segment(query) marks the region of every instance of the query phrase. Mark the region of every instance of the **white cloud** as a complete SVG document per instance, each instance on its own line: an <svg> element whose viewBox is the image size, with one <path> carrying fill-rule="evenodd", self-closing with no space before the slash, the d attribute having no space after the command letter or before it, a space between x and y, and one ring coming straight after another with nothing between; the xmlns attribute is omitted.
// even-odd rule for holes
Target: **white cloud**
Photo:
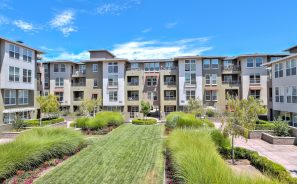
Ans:
<svg viewBox="0 0 297 184"><path fill-rule="evenodd" d="M176 56L199 55L204 52L213 49L209 46L201 46L210 39L207 37L203 37L201 38L190 38L173 41L168 42L164 42L155 40L143 41L133 41L125 43L115 45L114 49L112 51L117 57L131 59L150 59L171 58Z"/></svg>
<svg viewBox="0 0 297 184"><path fill-rule="evenodd" d="M147 33L152 31L152 28L147 28L143 30L142 29L142 33Z"/></svg>
<svg viewBox="0 0 297 184"><path fill-rule="evenodd" d="M107 14L118 15L123 11L128 9L133 8L133 7L138 5L141 4L141 0L123 0L125 1L120 1L116 2L116 1L112 3L106 3L101 5L97 7L97 13L101 15Z"/></svg>
<svg viewBox="0 0 297 184"><path fill-rule="evenodd" d="M50 21L50 25L54 28L55 28L62 32L65 37L69 36L71 32L75 32L77 31L75 27L73 26L73 22L75 17L75 13L71 10L66 10L58 14Z"/></svg>
<svg viewBox="0 0 297 184"><path fill-rule="evenodd" d="M76 61L85 60L89 59L90 55L89 57L89 52L87 51L83 51L79 53L72 53L65 51L62 52L54 55L45 55L43 58L44 61L59 60L65 60Z"/></svg>
<svg viewBox="0 0 297 184"><path fill-rule="evenodd" d="M15 20L13 23L13 24L22 30L26 32L28 32L35 31L37 28L35 26L34 27L32 23L26 22L22 20Z"/></svg>
<svg viewBox="0 0 297 184"><path fill-rule="evenodd" d="M166 23L165 26L165 28L170 29L174 27L179 23L177 22L169 22L171 23Z"/></svg>
<svg viewBox="0 0 297 184"><path fill-rule="evenodd" d="M13 8L10 4L10 0L0 0L0 9L7 9L12 10Z"/></svg>

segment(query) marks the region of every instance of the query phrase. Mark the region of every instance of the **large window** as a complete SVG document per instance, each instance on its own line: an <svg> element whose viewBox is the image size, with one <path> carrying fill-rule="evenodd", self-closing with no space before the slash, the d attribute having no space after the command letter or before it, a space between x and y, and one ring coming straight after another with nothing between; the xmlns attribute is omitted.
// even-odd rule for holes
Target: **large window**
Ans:
<svg viewBox="0 0 297 184"><path fill-rule="evenodd" d="M275 87L275 102L279 102L283 103L284 101L284 94L282 88L276 87Z"/></svg>
<svg viewBox="0 0 297 184"><path fill-rule="evenodd" d="M20 69L17 67L15 67L9 66L9 81L15 82L19 82L19 77Z"/></svg>
<svg viewBox="0 0 297 184"><path fill-rule="evenodd" d="M175 100L176 98L176 91L174 90L165 90L164 93L164 100Z"/></svg>
<svg viewBox="0 0 297 184"><path fill-rule="evenodd" d="M203 62L203 68L206 69L210 69L210 59L204 59Z"/></svg>
<svg viewBox="0 0 297 184"><path fill-rule="evenodd" d="M206 74L205 77L205 81L206 85L217 85L217 74Z"/></svg>
<svg viewBox="0 0 297 184"><path fill-rule="evenodd" d="M186 100L195 99L196 98L195 91L196 90L187 90L186 93Z"/></svg>
<svg viewBox="0 0 297 184"><path fill-rule="evenodd" d="M279 63L275 64L275 78L278 78L283 77L283 63Z"/></svg>
<svg viewBox="0 0 297 184"><path fill-rule="evenodd" d="M247 68L250 68L254 67L254 58L249 57L248 59L247 57Z"/></svg>
<svg viewBox="0 0 297 184"><path fill-rule="evenodd" d="M152 101L157 101L158 99L157 92L153 91L149 91L148 94L148 99Z"/></svg>
<svg viewBox="0 0 297 184"><path fill-rule="evenodd" d="M218 69L219 67L219 59L215 58L213 59L203 59L203 68L206 69L211 69L209 68L214 69Z"/></svg>
<svg viewBox="0 0 297 184"><path fill-rule="evenodd" d="M118 92L116 91L109 91L109 101L112 102L116 102L118 99Z"/></svg>
<svg viewBox="0 0 297 184"><path fill-rule="evenodd" d="M31 83L32 81L32 71L31 70L23 69L23 82L26 82Z"/></svg>
<svg viewBox="0 0 297 184"><path fill-rule="evenodd" d="M256 57L255 60L255 66L257 67L261 67L261 66L263 63L263 58L261 57Z"/></svg>
<svg viewBox="0 0 297 184"><path fill-rule="evenodd" d="M16 90L4 90L4 104L7 105L16 105Z"/></svg>
<svg viewBox="0 0 297 184"><path fill-rule="evenodd" d="M153 76L149 77L147 77L147 85L150 86L156 86L157 84L157 77Z"/></svg>
<svg viewBox="0 0 297 184"><path fill-rule="evenodd" d="M175 85L176 83L176 76L174 75L165 75L164 78L164 84L167 85Z"/></svg>
<svg viewBox="0 0 297 184"><path fill-rule="evenodd" d="M84 74L86 74L86 65L79 65L79 73Z"/></svg>
<svg viewBox="0 0 297 184"><path fill-rule="evenodd" d="M98 80L96 79L94 79L93 83L93 87L98 87Z"/></svg>
<svg viewBox="0 0 297 184"><path fill-rule="evenodd" d="M144 65L145 67L145 71L159 71L160 69L160 64L155 62L156 63L145 63Z"/></svg>
<svg viewBox="0 0 297 184"><path fill-rule="evenodd" d="M196 60L185 60L185 71L196 71Z"/></svg>
<svg viewBox="0 0 297 184"><path fill-rule="evenodd" d="M291 86L286 88L286 93L287 103L297 103L297 87L295 86Z"/></svg>
<svg viewBox="0 0 297 184"><path fill-rule="evenodd" d="M248 95L254 97L254 99L260 99L260 90L250 90L250 95Z"/></svg>
<svg viewBox="0 0 297 184"><path fill-rule="evenodd" d="M137 76L128 76L128 85L135 86L139 85L139 77Z"/></svg>
<svg viewBox="0 0 297 184"><path fill-rule="evenodd" d="M93 69L93 72L98 72L98 64L94 64L92 65Z"/></svg>
<svg viewBox="0 0 297 184"><path fill-rule="evenodd" d="M126 92L128 93L128 100L131 101L138 101L139 99L139 92L137 91L130 91Z"/></svg>
<svg viewBox="0 0 297 184"><path fill-rule="evenodd" d="M66 65L64 64L54 64L54 72L65 72L66 70Z"/></svg>
<svg viewBox="0 0 297 184"><path fill-rule="evenodd" d="M219 60L217 59L211 59L211 68L214 69L218 69L219 65Z"/></svg>
<svg viewBox="0 0 297 184"><path fill-rule="evenodd" d="M9 57L17 59L21 58L20 57L20 48L21 47L17 46L10 44L9 49Z"/></svg>
<svg viewBox="0 0 297 184"><path fill-rule="evenodd" d="M290 61L286 61L286 76L295 75L296 75L296 60L288 60Z"/></svg>
<svg viewBox="0 0 297 184"><path fill-rule="evenodd" d="M261 80L260 73L253 73L251 74L250 75L250 83L253 84L259 84Z"/></svg>
<svg viewBox="0 0 297 184"><path fill-rule="evenodd" d="M118 63L116 62L112 62L108 63L108 73L118 73Z"/></svg>
<svg viewBox="0 0 297 184"><path fill-rule="evenodd" d="M139 69L139 63L131 63L131 68L132 70L136 70Z"/></svg>
<svg viewBox="0 0 297 184"><path fill-rule="evenodd" d="M56 78L55 81L55 86L58 87L63 87L64 85L64 78Z"/></svg>
<svg viewBox="0 0 297 184"><path fill-rule="evenodd" d="M59 102L63 102L64 100L64 92L55 92L55 96L57 96Z"/></svg>
<svg viewBox="0 0 297 184"><path fill-rule="evenodd" d="M213 90L209 90L205 91L205 101L217 101L217 91Z"/></svg>
<svg viewBox="0 0 297 184"><path fill-rule="evenodd" d="M192 85L196 84L196 74L194 73L185 73L185 83L187 84L191 84Z"/></svg>
<svg viewBox="0 0 297 184"><path fill-rule="evenodd" d="M23 52L23 60L26 61L31 62L32 60L32 51L28 49L25 49L24 47Z"/></svg>
<svg viewBox="0 0 297 184"><path fill-rule="evenodd" d="M4 116L3 120L4 124L10 124L14 123L15 119L15 113L5 113Z"/></svg>
<svg viewBox="0 0 297 184"><path fill-rule="evenodd" d="M18 103L19 105L23 105L28 104L28 99L29 93L28 95L28 90L19 90L18 93Z"/></svg>
<svg viewBox="0 0 297 184"><path fill-rule="evenodd" d="M111 86L117 86L118 84L118 75L109 75L108 78L108 85Z"/></svg>
<svg viewBox="0 0 297 184"><path fill-rule="evenodd" d="M174 63L172 62L165 62L165 69L173 69L174 67Z"/></svg>

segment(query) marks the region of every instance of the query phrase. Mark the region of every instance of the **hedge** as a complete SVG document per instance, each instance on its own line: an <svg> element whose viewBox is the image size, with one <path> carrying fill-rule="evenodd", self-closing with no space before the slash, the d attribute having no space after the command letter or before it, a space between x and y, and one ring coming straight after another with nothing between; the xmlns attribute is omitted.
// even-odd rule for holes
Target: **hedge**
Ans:
<svg viewBox="0 0 297 184"><path fill-rule="evenodd" d="M152 125L157 123L157 120L155 119L149 118L151 119L144 119L146 120L142 119L134 119L132 120L132 124L141 125Z"/></svg>
<svg viewBox="0 0 297 184"><path fill-rule="evenodd" d="M50 119L46 120L42 120L41 125L44 126L54 124L59 123L64 121L64 118L61 117L59 118ZM38 119L34 119L30 120L24 120L24 124L25 122L27 126L30 127L35 127L40 126L40 120Z"/></svg>
<svg viewBox="0 0 297 184"><path fill-rule="evenodd" d="M258 121L255 128L257 130L273 130L275 125L274 123L268 121L262 120L258 120Z"/></svg>
<svg viewBox="0 0 297 184"><path fill-rule="evenodd" d="M10 177L15 174L17 170L29 170L33 169L37 167L44 162L53 158L61 158L67 155L71 155L75 153L85 145L84 137L78 132L70 129L62 128L38 128L24 133L17 137L15 141L6 144L0 145L0 181Z"/></svg>

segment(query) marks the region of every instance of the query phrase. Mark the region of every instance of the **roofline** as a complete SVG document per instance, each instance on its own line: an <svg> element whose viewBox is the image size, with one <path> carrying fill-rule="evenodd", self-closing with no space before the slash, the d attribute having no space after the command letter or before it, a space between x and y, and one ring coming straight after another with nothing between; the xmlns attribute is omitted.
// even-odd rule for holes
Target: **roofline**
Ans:
<svg viewBox="0 0 297 184"><path fill-rule="evenodd" d="M90 50L87 52L101 52L99 51L104 52L106 52L113 56L113 57L117 57L115 55L108 50L104 49L100 49L98 50Z"/></svg>
<svg viewBox="0 0 297 184"><path fill-rule="evenodd" d="M68 63L79 64L79 62L77 62L66 60L54 60L50 61L43 61L40 63Z"/></svg>
<svg viewBox="0 0 297 184"><path fill-rule="evenodd" d="M297 54L291 54L293 55L289 55L280 59L272 61L273 62L269 62L262 65L263 66L271 66L271 65L276 63L281 62L294 57L297 56Z"/></svg>
<svg viewBox="0 0 297 184"><path fill-rule="evenodd" d="M0 41L1 39L14 44L24 47L31 49L35 51L40 54L45 54L45 52L39 50L26 45L25 44L14 41L1 37L0 36Z"/></svg>
<svg viewBox="0 0 297 184"><path fill-rule="evenodd" d="M284 50L285 51L289 51L293 49L297 48L297 45L293 46Z"/></svg>

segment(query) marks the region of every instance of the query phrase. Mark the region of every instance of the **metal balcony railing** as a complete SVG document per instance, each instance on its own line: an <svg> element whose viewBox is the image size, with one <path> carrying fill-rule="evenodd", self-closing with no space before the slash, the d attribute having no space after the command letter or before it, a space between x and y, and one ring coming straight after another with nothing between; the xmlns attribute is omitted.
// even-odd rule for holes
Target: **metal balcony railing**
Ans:
<svg viewBox="0 0 297 184"><path fill-rule="evenodd" d="M138 80L137 82L128 82L128 86L138 86L139 84Z"/></svg>
<svg viewBox="0 0 297 184"><path fill-rule="evenodd" d="M251 78L250 80L250 84L260 84L261 81L260 78L256 78L256 79Z"/></svg>
<svg viewBox="0 0 297 184"><path fill-rule="evenodd" d="M169 96L165 96L164 99L164 100L168 101L167 100L169 101L170 100L176 100L176 97Z"/></svg>
<svg viewBox="0 0 297 184"><path fill-rule="evenodd" d="M235 85L240 84L240 81L234 80L229 80L225 81L222 81L222 84L230 84Z"/></svg>
<svg viewBox="0 0 297 184"><path fill-rule="evenodd" d="M176 82L174 81L165 81L164 84L167 85L176 85Z"/></svg>
<svg viewBox="0 0 297 184"><path fill-rule="evenodd" d="M72 83L71 86L86 86L86 83L84 82L80 82L76 83Z"/></svg>
<svg viewBox="0 0 297 184"><path fill-rule="evenodd" d="M139 99L139 97L129 97L128 95L128 101L138 101Z"/></svg>
<svg viewBox="0 0 297 184"><path fill-rule="evenodd" d="M118 82L108 82L108 86L118 86Z"/></svg>
<svg viewBox="0 0 297 184"><path fill-rule="evenodd" d="M237 65L230 65L226 66L222 66L222 70L225 71L240 71L241 69L241 67Z"/></svg>

